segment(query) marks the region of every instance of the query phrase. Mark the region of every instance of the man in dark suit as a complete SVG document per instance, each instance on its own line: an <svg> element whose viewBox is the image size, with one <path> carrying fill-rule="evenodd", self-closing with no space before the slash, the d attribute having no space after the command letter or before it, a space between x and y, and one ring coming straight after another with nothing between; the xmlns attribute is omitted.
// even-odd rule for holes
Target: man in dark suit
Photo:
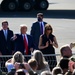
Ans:
<svg viewBox="0 0 75 75"><path fill-rule="evenodd" d="M2 24L2 29L0 31L0 54L1 56L4 55L12 55L14 48L14 44L11 40L11 37L13 37L13 31L11 30L9 30L8 25L8 21L3 21ZM0 56L1 67L2 71L7 71L7 69L3 67L5 67L5 62L7 59L3 57L1 57Z"/></svg>
<svg viewBox="0 0 75 75"><path fill-rule="evenodd" d="M34 39L35 40L33 40L35 45L35 49L39 49L38 48L39 39L40 35L44 33L44 27L46 23L46 22L43 21L43 13L39 13L37 14L37 18L38 22L37 20L36 22L32 24L31 31L30 33Z"/></svg>
<svg viewBox="0 0 75 75"><path fill-rule="evenodd" d="M12 35L13 37L13 31L9 30L8 26L8 22L7 21L3 21L2 24L2 29L0 31L0 55L11 55L13 52L14 46L14 44L11 40Z"/></svg>
<svg viewBox="0 0 75 75"><path fill-rule="evenodd" d="M23 53L21 54L27 55L31 55L32 50L33 52L34 47L33 40L32 36L27 34L26 31L27 33L27 26L25 24L21 24L23 25L20 25L20 30L21 34L16 34L13 36L13 40L15 40L15 51L19 51Z"/></svg>

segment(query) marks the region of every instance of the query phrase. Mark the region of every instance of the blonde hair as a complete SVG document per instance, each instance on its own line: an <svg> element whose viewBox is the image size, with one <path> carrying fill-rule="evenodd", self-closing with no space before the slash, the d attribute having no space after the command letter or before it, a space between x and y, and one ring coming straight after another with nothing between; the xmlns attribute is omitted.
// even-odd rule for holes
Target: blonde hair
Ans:
<svg viewBox="0 0 75 75"><path fill-rule="evenodd" d="M21 24L20 27L21 29L23 27L27 27L27 25L25 24Z"/></svg>
<svg viewBox="0 0 75 75"><path fill-rule="evenodd" d="M22 33L22 28L24 28L24 26L27 30L27 25L25 24L21 24L20 26L20 30Z"/></svg>
<svg viewBox="0 0 75 75"><path fill-rule="evenodd" d="M20 51L17 51L13 56L12 61L13 63L17 62L22 63L24 62L24 57Z"/></svg>
<svg viewBox="0 0 75 75"><path fill-rule="evenodd" d="M34 50L33 55L32 53L32 58L37 60L38 65L38 69L39 67L40 69L45 67L45 64L49 64L45 61L45 59L42 52L38 50Z"/></svg>

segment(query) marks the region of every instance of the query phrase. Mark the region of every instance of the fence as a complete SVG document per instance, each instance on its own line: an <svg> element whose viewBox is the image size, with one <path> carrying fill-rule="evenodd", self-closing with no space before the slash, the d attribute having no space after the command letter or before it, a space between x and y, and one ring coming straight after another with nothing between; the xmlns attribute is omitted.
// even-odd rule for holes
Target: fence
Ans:
<svg viewBox="0 0 75 75"><path fill-rule="evenodd" d="M49 55L44 55L44 56L46 60L49 64L50 67L55 67L56 65L55 61L56 61L55 59L54 61L54 58L56 55L57 61L58 62L60 58L60 54L49 54L51 55L47 54ZM0 69L3 71L7 72L7 70L5 66L6 59L7 61L9 59L13 56L9 55L2 55L4 56L0 56ZM27 61L31 56L32 55L25 55L25 61Z"/></svg>

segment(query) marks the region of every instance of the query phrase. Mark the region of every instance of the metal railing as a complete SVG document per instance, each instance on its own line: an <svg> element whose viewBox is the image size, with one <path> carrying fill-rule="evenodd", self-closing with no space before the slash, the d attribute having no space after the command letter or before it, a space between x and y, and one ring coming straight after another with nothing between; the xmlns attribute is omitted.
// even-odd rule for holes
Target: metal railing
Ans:
<svg viewBox="0 0 75 75"><path fill-rule="evenodd" d="M44 56L46 60L49 64L50 66L54 66L56 64L52 62L56 60L52 60L53 58L51 57L55 56L58 63L59 61L61 56L59 55L61 54L46 54L48 55L44 55ZM5 66L5 62L9 59L12 58L12 55L2 55L4 56L0 56L0 68L1 70L6 72L7 70ZM26 62L30 57L31 59L31 55L24 55L25 59ZM75 55L75 53L72 54Z"/></svg>

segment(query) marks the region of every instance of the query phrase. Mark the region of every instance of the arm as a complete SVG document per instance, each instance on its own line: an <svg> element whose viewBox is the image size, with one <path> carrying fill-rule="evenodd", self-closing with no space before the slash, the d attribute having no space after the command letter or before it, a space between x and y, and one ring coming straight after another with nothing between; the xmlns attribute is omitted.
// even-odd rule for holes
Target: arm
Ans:
<svg viewBox="0 0 75 75"><path fill-rule="evenodd" d="M58 44L55 36L53 39L54 40L53 43L50 39L50 45L51 43L54 47L58 48Z"/></svg>
<svg viewBox="0 0 75 75"><path fill-rule="evenodd" d="M48 41L47 41L45 46L42 46L42 36L40 36L39 40L39 44L38 48L40 49L44 49L44 48L48 47L49 43L48 45Z"/></svg>
<svg viewBox="0 0 75 75"><path fill-rule="evenodd" d="M25 68L28 72L30 75L34 75L34 71L32 69L29 64L24 62L25 63L23 63Z"/></svg>
<svg viewBox="0 0 75 75"><path fill-rule="evenodd" d="M35 27L33 22L30 33L30 35L34 36L35 31Z"/></svg>
<svg viewBox="0 0 75 75"><path fill-rule="evenodd" d="M58 48L58 45L56 37L54 37L54 39L53 46L57 48Z"/></svg>
<svg viewBox="0 0 75 75"><path fill-rule="evenodd" d="M8 67L6 66L10 63L12 63L12 58L10 59L5 62L5 66Z"/></svg>
<svg viewBox="0 0 75 75"><path fill-rule="evenodd" d="M30 51L33 52L34 48L34 44L32 36L30 36L31 44Z"/></svg>
<svg viewBox="0 0 75 75"><path fill-rule="evenodd" d="M12 38L11 36L11 40L14 41L17 39L17 35L15 33Z"/></svg>
<svg viewBox="0 0 75 75"><path fill-rule="evenodd" d="M14 54L15 50L14 52L15 48L15 44L17 37L17 35L15 33L12 38L11 36L11 40L10 38L11 42L12 50L12 54Z"/></svg>

